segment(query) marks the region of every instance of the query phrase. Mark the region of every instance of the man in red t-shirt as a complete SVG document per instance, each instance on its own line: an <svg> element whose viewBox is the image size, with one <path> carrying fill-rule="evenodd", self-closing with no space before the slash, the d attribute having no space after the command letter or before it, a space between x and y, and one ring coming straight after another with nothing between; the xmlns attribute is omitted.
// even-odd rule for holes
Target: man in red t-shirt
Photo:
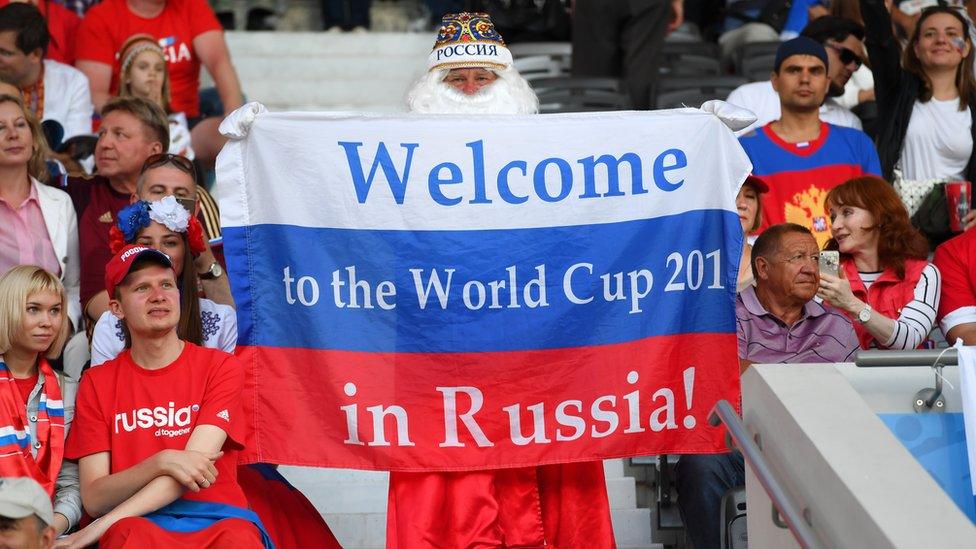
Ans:
<svg viewBox="0 0 976 549"><path fill-rule="evenodd" d="M962 338L965 345L976 345L976 230L970 229L939 246L936 250L933 262L942 275L942 284L938 318L942 330L950 344L954 344L957 338Z"/></svg>
<svg viewBox="0 0 976 549"><path fill-rule="evenodd" d="M201 62L212 76L223 105L225 116L244 103L240 87L223 35L223 30L206 0L166 0L164 4L156 0L106 0L88 11L79 28L76 47L76 66L89 77L93 102L97 111L117 91L120 68L117 56L124 42L134 34L146 33L158 39L165 53L170 77L172 111L185 113L190 122L192 143L197 158L205 162L212 162L224 141L216 130L220 119L199 120L199 77Z"/></svg>
<svg viewBox="0 0 976 549"><path fill-rule="evenodd" d="M123 248L106 266L105 282L112 312L124 322L132 346L115 359L87 372L79 388L74 421L64 455L78 461L83 505L92 516L101 518L68 539L68 545L81 547L98 541L100 547L230 546L241 549L266 546L266 535L258 517L247 508L247 501L236 479L237 455L247 432L239 396L243 388L243 369L232 355L179 340L176 330L180 317L180 295L172 265L166 254L144 246L132 245Z"/></svg>

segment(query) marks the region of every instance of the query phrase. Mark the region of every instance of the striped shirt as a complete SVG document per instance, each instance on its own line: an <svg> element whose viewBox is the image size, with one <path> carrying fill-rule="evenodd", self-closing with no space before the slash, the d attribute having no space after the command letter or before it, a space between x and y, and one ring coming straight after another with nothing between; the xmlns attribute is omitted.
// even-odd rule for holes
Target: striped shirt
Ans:
<svg viewBox="0 0 976 549"><path fill-rule="evenodd" d="M939 306L941 289L941 274L933 264L929 263L924 268L914 290L914 299L903 306L897 319L893 319L896 323L893 335L884 343L884 348L898 350L916 349L928 336L936 322L937 311ZM865 289L870 289L871 285L881 276L882 272L874 272L866 273L858 272Z"/></svg>
<svg viewBox="0 0 976 549"><path fill-rule="evenodd" d="M852 325L847 317L812 300L806 303L799 319L790 326L764 308L758 298L754 287L749 287L738 294L736 304L736 315L739 358L758 363L825 363L848 362L860 347Z"/></svg>

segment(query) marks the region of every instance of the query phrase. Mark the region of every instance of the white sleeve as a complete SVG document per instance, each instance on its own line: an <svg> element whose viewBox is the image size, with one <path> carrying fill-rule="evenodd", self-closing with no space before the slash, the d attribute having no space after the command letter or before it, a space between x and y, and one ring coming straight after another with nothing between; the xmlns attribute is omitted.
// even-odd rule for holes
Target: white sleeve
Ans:
<svg viewBox="0 0 976 549"><path fill-rule="evenodd" d="M864 131L863 130L863 124L859 117L849 110L844 109L849 121L849 127Z"/></svg>
<svg viewBox="0 0 976 549"><path fill-rule="evenodd" d="M844 93L840 96L834 98L837 104L847 109L851 109L858 105L858 96L860 91L861 91L859 87L852 77L847 83L844 88Z"/></svg>
<svg viewBox="0 0 976 549"><path fill-rule="evenodd" d="M80 258L77 216L71 200L65 200L65 214L67 221L67 255L62 280L69 302L67 308L67 313L75 331L81 330L82 320L82 312L80 300Z"/></svg>
<svg viewBox="0 0 976 549"><path fill-rule="evenodd" d="M935 323L941 292L941 274L933 264L929 263L924 269L914 291L914 299L904 306L900 315L896 322L895 329L890 339L884 346L889 349L906 350L915 349L927 338Z"/></svg>
<svg viewBox="0 0 976 549"><path fill-rule="evenodd" d="M944 316L940 322L940 328L945 335L952 329L963 324L976 323L976 306L965 306L954 310Z"/></svg>
<svg viewBox="0 0 976 549"><path fill-rule="evenodd" d="M104 312L97 322L92 337L91 366L97 366L118 356L125 349L124 336L121 325L121 321L109 312Z"/></svg>
<svg viewBox="0 0 976 549"><path fill-rule="evenodd" d="M79 71L72 71L69 89L65 90L68 99L69 107L68 115L64 124L64 140L79 135L92 135L92 128L93 106L87 77Z"/></svg>
<svg viewBox="0 0 976 549"><path fill-rule="evenodd" d="M236 311L230 306L211 302L211 306L219 319L218 331L212 345L207 345L227 352L233 354L236 348L238 335L237 326Z"/></svg>

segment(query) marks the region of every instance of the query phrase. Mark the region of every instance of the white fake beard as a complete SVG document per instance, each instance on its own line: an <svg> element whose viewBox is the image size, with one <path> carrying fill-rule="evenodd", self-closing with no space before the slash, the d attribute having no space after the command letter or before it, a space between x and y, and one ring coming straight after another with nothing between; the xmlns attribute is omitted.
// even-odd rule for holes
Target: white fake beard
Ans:
<svg viewBox="0 0 976 549"><path fill-rule="evenodd" d="M499 78L472 95L466 95L442 81L448 70L430 71L415 83L407 95L407 108L409 112L428 114L534 114L538 112L538 99L528 83L513 68L497 71Z"/></svg>

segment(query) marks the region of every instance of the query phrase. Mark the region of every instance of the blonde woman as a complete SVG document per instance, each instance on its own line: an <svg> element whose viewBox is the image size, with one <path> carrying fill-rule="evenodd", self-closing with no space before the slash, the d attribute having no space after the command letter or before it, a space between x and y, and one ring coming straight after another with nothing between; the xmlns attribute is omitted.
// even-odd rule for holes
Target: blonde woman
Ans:
<svg viewBox="0 0 976 549"><path fill-rule="evenodd" d="M0 274L17 265L37 265L58 276L65 287L68 295L67 314L75 330L80 326L81 309L79 300L80 276L77 217L69 196L64 191L42 184L48 178L45 163L46 143L37 121L25 110L20 98L12 95L0 94Z"/></svg>
<svg viewBox="0 0 976 549"><path fill-rule="evenodd" d="M0 477L30 477L39 483L53 500L56 532L60 535L79 522L82 512L77 464L63 460L65 441L73 417L77 384L52 369L46 359L58 356L70 331L65 312L67 297L64 287L54 275L37 266L17 266L0 276L0 431L10 435L0 438Z"/></svg>

